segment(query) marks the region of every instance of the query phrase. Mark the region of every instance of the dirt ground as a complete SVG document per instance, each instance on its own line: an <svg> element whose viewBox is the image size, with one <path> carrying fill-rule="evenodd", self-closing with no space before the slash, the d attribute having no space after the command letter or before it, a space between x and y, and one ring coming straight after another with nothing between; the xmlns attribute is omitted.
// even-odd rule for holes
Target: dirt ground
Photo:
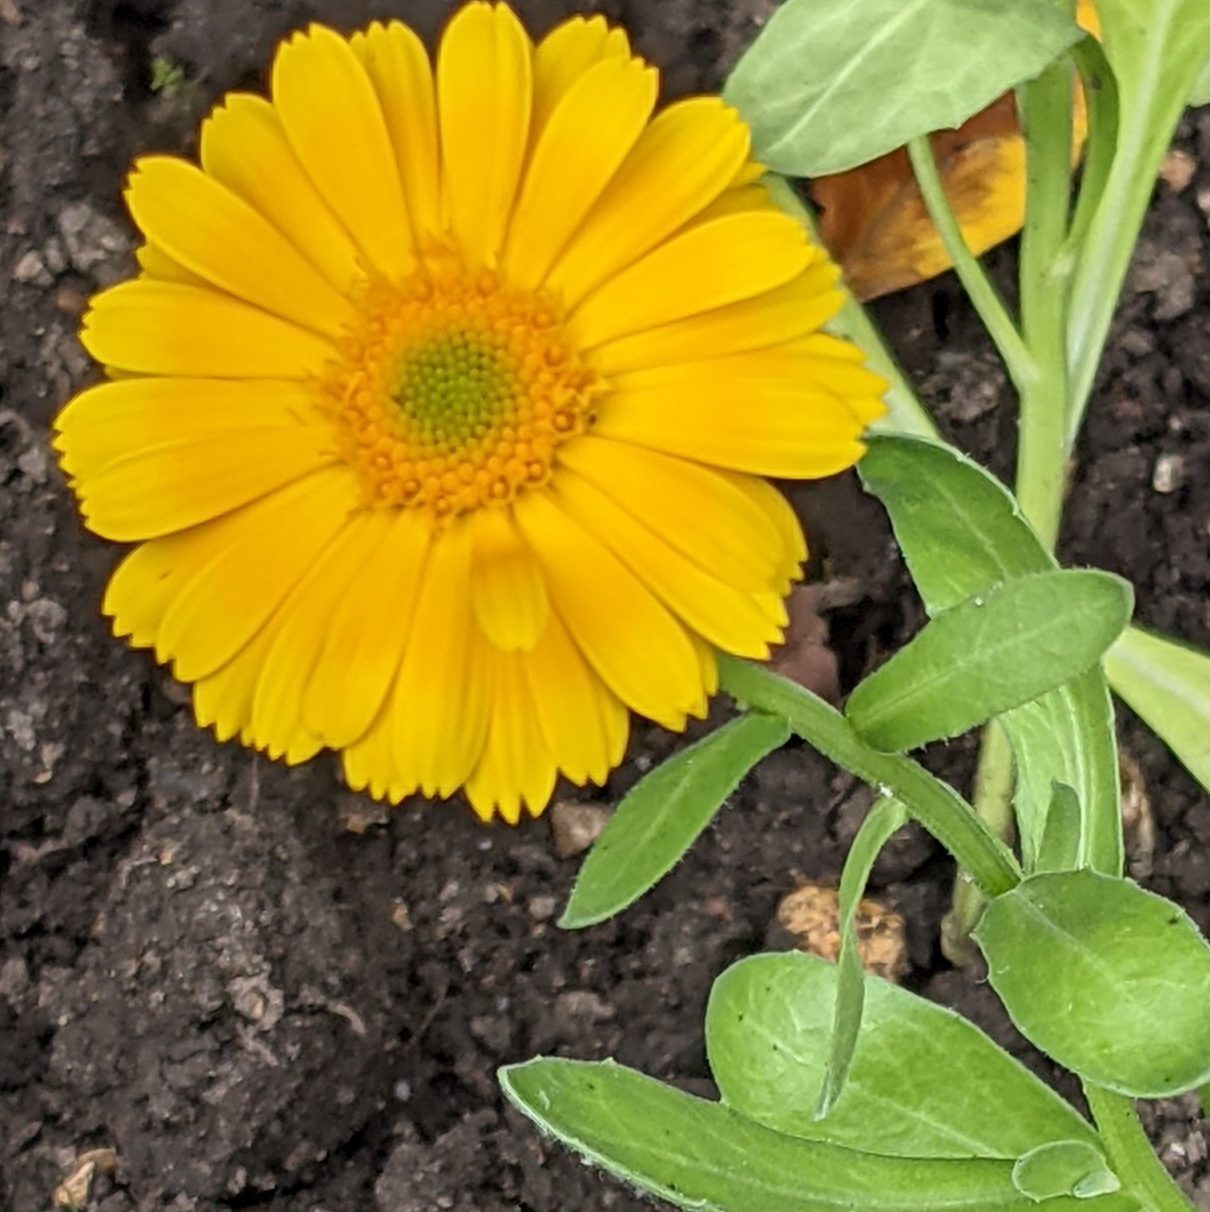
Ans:
<svg viewBox="0 0 1210 1212"><path fill-rule="evenodd" d="M189 149L198 118L226 87L257 84L277 36L313 16L350 28L378 15L400 15L431 35L451 5L433 0L0 0L0 996L0 1209L42 1212L81 1154L105 1149L84 1206L97 1212L210 1212L251 1207L271 1212L545 1212L650 1206L540 1139L498 1096L495 1067L541 1052L608 1057L708 1092L700 1022L710 982L731 960L782 940L771 926L777 901L803 877L834 878L869 797L801 745L767 759L683 865L643 903L614 923L574 936L553 928L579 860L559 858L547 820L513 831L479 827L462 805L413 805L388 815L342 789L329 759L292 771L211 739L192 724L184 692L149 660L108 637L96 605L117 550L84 535L47 448L48 422L62 402L94 373L73 335L86 295L130 272L132 236L117 195L134 152ZM1128 575L1144 621L1210 645L1210 110L1187 118L1178 141L1191 179L1159 186L1080 455L1064 539L1064 557ZM879 510L849 477L794 492L814 543L816 579L830 587L832 641L846 687L913 631L921 617ZM885 302L877 313L953 437L1002 472L1011 466L1014 432L1001 372L951 279ZM537 30L574 8L598 7L627 22L674 94L713 86L774 4L769 0L608 0L599 6L535 0L520 6ZM1210 929L1210 812L1204 794L1125 710L1121 733L1154 809L1155 839L1136 838L1135 872ZM908 920L909 985L959 1007L1025 1056L987 988L943 963L935 941L952 871L929 840L908 832L878 864L875 886ZM1203 1209L1210 1209L1207 1127L1189 1098L1146 1111L1164 1158ZM680 741L639 728L627 761L597 799L608 804ZM931 752L932 766L965 787L974 759L970 742ZM155 63L181 69L168 89L150 89ZM1010 275L1011 250L994 259Z"/></svg>

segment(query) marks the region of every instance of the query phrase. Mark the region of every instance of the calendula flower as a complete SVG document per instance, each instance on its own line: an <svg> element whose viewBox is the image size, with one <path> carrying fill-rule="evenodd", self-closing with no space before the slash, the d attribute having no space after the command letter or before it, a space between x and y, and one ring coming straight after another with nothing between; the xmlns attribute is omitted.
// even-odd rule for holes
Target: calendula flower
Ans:
<svg viewBox="0 0 1210 1212"><path fill-rule="evenodd" d="M745 124L717 98L682 100L655 116L658 76L602 18L568 20L535 47L506 5L466 4L448 24L434 64L405 25L377 23L349 39L316 25L279 47L269 97L229 94L202 126L199 166L161 155L137 162L125 197L144 238L140 275L93 298L81 339L111 378L80 393L58 417L56 444L92 531L137 546L116 569L103 602L116 630L191 682L198 722L294 764L327 747L340 752L349 785L391 800L464 791L481 817L541 812L558 776L601 783L622 757L632 711L679 730L716 689L715 650L763 658L786 624L782 600L806 553L795 514L762 476L821 477L853 464L882 389L855 349L817 331L837 308L836 270L758 184Z"/></svg>

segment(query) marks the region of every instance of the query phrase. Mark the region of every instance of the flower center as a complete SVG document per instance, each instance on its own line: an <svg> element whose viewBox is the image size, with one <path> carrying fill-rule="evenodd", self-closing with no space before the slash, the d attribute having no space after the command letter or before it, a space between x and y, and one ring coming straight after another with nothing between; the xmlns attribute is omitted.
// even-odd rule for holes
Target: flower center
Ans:
<svg viewBox="0 0 1210 1212"><path fill-rule="evenodd" d="M360 296L359 318L321 385L324 401L338 423L344 457L359 471L370 505L420 507L443 519L485 506L509 504L521 491L547 482L558 446L588 428L602 383L571 346L557 303L545 294L512 289L491 272L468 273L448 260L433 260L402 284L368 283Z"/></svg>

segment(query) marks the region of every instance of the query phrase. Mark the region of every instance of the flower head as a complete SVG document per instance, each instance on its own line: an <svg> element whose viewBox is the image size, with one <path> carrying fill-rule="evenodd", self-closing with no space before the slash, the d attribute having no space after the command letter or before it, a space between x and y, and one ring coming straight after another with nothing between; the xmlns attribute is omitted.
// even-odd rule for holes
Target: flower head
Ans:
<svg viewBox="0 0 1210 1212"><path fill-rule="evenodd" d="M58 416L56 445L91 529L109 539L138 544L115 571L103 603L117 634L153 651L192 687L198 722L293 763L334 748L351 785L395 802L412 793L450 795L462 786L481 817L542 811L558 776L601 783L623 754L631 710L679 730L716 687L715 650L763 658L786 624L782 600L806 553L794 513L762 476L813 477L839 472L860 457L863 425L880 412L881 384L851 347L818 331L839 305L835 269L759 186L744 123L717 98L693 98L655 112L658 77L600 17L571 19L535 46L506 5L471 2L450 21L434 63L404 24L376 24L348 39L317 25L283 43L273 64L270 97L229 94L202 126L200 166L158 155L137 162L126 199L144 238L138 277L94 297L81 338L111 378L80 393Z"/></svg>

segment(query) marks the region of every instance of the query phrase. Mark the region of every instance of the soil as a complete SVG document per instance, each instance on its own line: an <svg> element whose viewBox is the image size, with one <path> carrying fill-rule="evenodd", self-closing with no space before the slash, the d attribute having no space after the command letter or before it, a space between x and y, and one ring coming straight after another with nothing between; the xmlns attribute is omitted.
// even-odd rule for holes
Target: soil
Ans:
<svg viewBox="0 0 1210 1212"><path fill-rule="evenodd" d="M558 856L548 820L517 830L478 827L464 806L415 804L389 814L342 789L330 760L288 771L196 729L181 689L161 670L107 635L97 601L118 552L84 534L46 445L49 419L94 371L73 336L87 294L130 273L132 238L118 195L132 153L189 150L198 118L225 88L257 85L278 35L312 17L350 29L377 15L400 15L431 35L452 4L430 0L0 0L0 735L0 1209L40 1212L83 1154L103 1149L82 1206L101 1212L256 1208L272 1212L504 1212L651 1206L543 1140L500 1100L495 1067L541 1052L617 1059L699 1090L709 1090L700 1023L710 982L731 960L781 941L772 927L778 900L802 878L834 879L868 797L802 745L770 756L672 877L617 922L577 935L553 927L579 861ZM1141 620L1210 645L1210 272L1210 110L1187 117L1178 140L1194 171L1184 189L1159 185L1079 456L1063 544L1066 560L1113 569L1134 581ZM880 511L850 476L793 492L809 528L844 688L904 640L922 619ZM878 316L952 437L1003 473L1010 468L1015 434L1002 372L949 277L881 303ZM774 5L773 0L608 0L599 6L535 0L519 5L535 30L577 7L598 7L629 25L641 50L663 67L669 95L713 87ZM1155 846L1136 849L1135 872L1210 929L1210 815L1203 792L1126 710L1121 733L1154 810ZM879 861L875 890L907 920L909 985L958 1007L1034 1063L984 985L944 964L936 942L952 869L928 839L909 832ZM1147 1119L1164 1158L1202 1208L1210 1209L1207 1128L1192 1099L1150 1105ZM597 799L608 804L682 740L640 727L626 761ZM966 786L974 759L970 740L928 754L932 767ZM167 89L151 90L155 68L180 68ZM1014 255L1005 249L992 262L1008 278Z"/></svg>

